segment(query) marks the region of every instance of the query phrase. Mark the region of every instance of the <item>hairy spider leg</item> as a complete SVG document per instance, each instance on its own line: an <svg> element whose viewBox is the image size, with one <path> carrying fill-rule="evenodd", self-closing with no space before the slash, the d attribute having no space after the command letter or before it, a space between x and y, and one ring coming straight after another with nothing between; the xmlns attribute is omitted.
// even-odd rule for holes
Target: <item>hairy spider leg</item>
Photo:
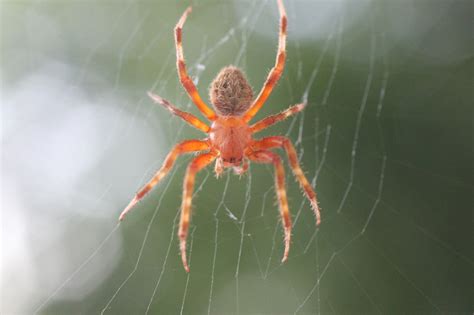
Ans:
<svg viewBox="0 0 474 315"><path fill-rule="evenodd" d="M191 152L207 150L211 147L207 141L197 140L186 140L176 145L170 152L167 156L161 168L152 178L135 196L130 202L120 215L119 220L123 220L126 214L163 178L164 178L171 169L178 156L182 154Z"/></svg>
<svg viewBox="0 0 474 315"><path fill-rule="evenodd" d="M271 93L274 87L277 83L281 76L284 68L286 56L286 46L287 24L287 18L285 9L282 0L278 0L278 7L280 15L280 27L279 36L278 51L276 59L275 66L271 70L262 89L254 102L244 115L243 118L245 122L249 122L261 108Z"/></svg>
<svg viewBox="0 0 474 315"><path fill-rule="evenodd" d="M196 87L187 72L184 57L182 45L182 32L183 26L189 13L192 11L191 7L188 7L183 14L176 25L174 30L175 36L175 41L177 61L177 65L178 73L180 80L183 86L192 100L205 117L213 122L217 117L213 110L211 109L204 103L199 94Z"/></svg>
<svg viewBox="0 0 474 315"><path fill-rule="evenodd" d="M290 246L292 225L291 220L288 204L285 186L285 173L284 169L283 164L280 157L276 153L269 151L254 151L248 155L248 158L253 161L259 163L264 163L273 164L275 169L275 180L276 192L279 203L280 209L280 213L283 227L284 231L285 247L284 254L282 259L282 263L286 261L288 257Z"/></svg>
<svg viewBox="0 0 474 315"><path fill-rule="evenodd" d="M287 153L290 165L294 175L297 179L306 196L310 202L316 218L316 225L319 225L321 221L321 216L316 194L304 174L299 164L297 155L294 146L288 138L281 136L270 136L256 141L252 143L252 148L256 150L261 150L275 148L279 147L284 149Z"/></svg>
<svg viewBox="0 0 474 315"><path fill-rule="evenodd" d="M180 240L180 249L183 266L187 273L190 271L187 261L186 254L186 243L190 221L192 197L196 173L208 165L217 158L218 153L214 151L201 154L193 159L188 166L185 177L183 187L183 195L181 213L178 236Z"/></svg>
<svg viewBox="0 0 474 315"><path fill-rule="evenodd" d="M301 111L305 108L306 104L307 103L302 103L293 106L275 115L269 116L259 121L251 126L250 127L250 132L255 133L267 128L272 125L279 122L284 120L290 116L295 114Z"/></svg>
<svg viewBox="0 0 474 315"><path fill-rule="evenodd" d="M151 93L153 92L148 92L148 96L154 101L162 105L167 109L173 114L181 118L189 124L202 131L206 133L210 132L210 127L199 119L190 113L179 110L176 106L169 102L168 100L164 99L158 95Z"/></svg>

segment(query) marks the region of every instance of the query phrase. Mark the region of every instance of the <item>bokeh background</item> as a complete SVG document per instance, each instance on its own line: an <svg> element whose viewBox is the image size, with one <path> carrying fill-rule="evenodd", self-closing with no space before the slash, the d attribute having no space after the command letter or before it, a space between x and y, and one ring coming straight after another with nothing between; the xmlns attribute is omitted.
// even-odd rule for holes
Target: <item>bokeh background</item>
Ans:
<svg viewBox="0 0 474 315"><path fill-rule="evenodd" d="M184 48L189 70L206 101L208 85L220 68L230 63L243 68L255 90L259 90L274 61L277 43L278 13L275 1L48 1L1 1L1 151L1 255L1 314L317 314L401 314L470 314L473 310L472 194L473 190L472 2L460 0L344 1L285 1L289 20L288 61L283 77L257 119L307 99L305 112L262 133L287 135L295 142L301 163L317 191L324 221L317 229L309 206L288 169L287 184L294 225L290 260L282 266L283 237L274 196L272 167L252 165L249 174L240 179L229 172L217 181L211 168L198 175L189 245L192 272L186 275L180 261L176 236L183 175L189 156L181 158L170 175L119 225L116 218L140 186L154 174L173 145L183 139L204 136L148 99L145 93L150 90L170 100L180 108L200 115L180 86L176 73L172 28L187 5L194 5L184 31Z"/></svg>

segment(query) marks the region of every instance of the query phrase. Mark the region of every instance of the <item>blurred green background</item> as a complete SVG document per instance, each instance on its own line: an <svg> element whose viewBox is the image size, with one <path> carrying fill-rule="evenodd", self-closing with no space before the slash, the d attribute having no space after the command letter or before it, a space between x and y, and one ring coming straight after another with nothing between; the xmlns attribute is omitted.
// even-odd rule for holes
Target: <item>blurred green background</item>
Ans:
<svg viewBox="0 0 474 315"><path fill-rule="evenodd" d="M216 180L211 167L199 175L193 205L194 213L188 241L192 272L185 274L180 261L176 234L184 171L190 157L181 158L170 175L118 226L116 218L138 188L154 174L173 145L183 139L204 136L147 99L146 92L152 90L187 111L200 115L180 86L175 69L175 56L172 29L187 5L194 5L184 30L184 50L189 70L206 101L208 85L223 65L234 64L242 68L257 92L274 62L277 44L278 14L275 1L192 1L1 1L2 138L2 314L179 314L376 314L471 314L473 310L472 177L472 2L459 0L347 1L285 1L289 19L288 60L282 79L257 117L261 118L307 99L308 105L303 113L262 133L288 135L295 143L304 170L317 191L322 212L322 224L316 229L311 208L287 169L287 186L294 225L292 246L288 262L282 266L283 237L274 196L272 168L254 164L242 179L230 172Z"/></svg>

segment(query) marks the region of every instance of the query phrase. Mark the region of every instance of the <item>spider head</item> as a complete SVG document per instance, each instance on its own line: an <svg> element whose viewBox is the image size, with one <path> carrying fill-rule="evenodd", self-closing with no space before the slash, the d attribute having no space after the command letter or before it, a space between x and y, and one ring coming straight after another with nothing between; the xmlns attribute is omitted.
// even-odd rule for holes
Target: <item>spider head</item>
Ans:
<svg viewBox="0 0 474 315"><path fill-rule="evenodd" d="M224 116L241 116L250 106L253 99L253 91L245 76L241 70L233 66L227 66L221 70L211 84L209 93L211 102L219 115Z"/></svg>

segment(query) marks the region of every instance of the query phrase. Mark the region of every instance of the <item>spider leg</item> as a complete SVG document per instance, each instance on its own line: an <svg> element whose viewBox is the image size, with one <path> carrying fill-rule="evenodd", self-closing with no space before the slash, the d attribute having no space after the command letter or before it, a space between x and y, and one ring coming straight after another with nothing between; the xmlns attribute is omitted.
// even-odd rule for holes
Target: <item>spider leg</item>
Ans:
<svg viewBox="0 0 474 315"><path fill-rule="evenodd" d="M206 124L193 115L189 113L180 110L175 106L168 101L169 100L164 99L158 95L151 93L153 92L148 92L148 96L154 101L162 105L167 109L173 114L181 118L191 125L200 130L206 133L210 132L210 127Z"/></svg>
<svg viewBox="0 0 474 315"><path fill-rule="evenodd" d="M188 166L185 177L184 181L183 190L183 195L181 213L178 236L180 240L180 249L182 261L184 267L187 273L189 271L189 267L187 263L186 252L186 242L189 226L191 210L192 195L193 193L195 178L196 173L202 169L215 160L218 154L214 151L213 151L199 155L192 160Z"/></svg>
<svg viewBox="0 0 474 315"><path fill-rule="evenodd" d="M286 12L282 0L277 0L280 17L280 27L279 36L278 51L276 59L275 66L271 70L262 89L256 99L251 106L244 115L243 119L246 122L250 121L260 109L263 105L271 93L274 87L280 78L282 74L284 68L286 56L286 43L287 25L287 21Z"/></svg>
<svg viewBox="0 0 474 315"><path fill-rule="evenodd" d="M192 100L198 108L208 119L212 121L216 119L216 115L212 109L211 109L204 103L199 94L196 87L187 72L184 57L182 45L182 29L188 15L191 11L191 7L188 7L183 14L176 25L174 30L175 36L175 41L177 61L177 67L180 80L183 86Z"/></svg>
<svg viewBox="0 0 474 315"><path fill-rule="evenodd" d="M215 165L215 169L214 169L216 177L217 178L219 178L222 174L224 170L223 162L221 158L217 158Z"/></svg>
<svg viewBox="0 0 474 315"><path fill-rule="evenodd" d="M178 156L182 154L197 151L202 151L210 148L209 143L205 140L186 140L176 145L170 152L167 156L161 168L153 177L135 196L130 202L120 215L119 220L122 221L127 213L163 178L165 177L168 172L169 172Z"/></svg>
<svg viewBox="0 0 474 315"><path fill-rule="evenodd" d="M293 106L275 115L269 116L259 121L251 126L250 127L251 132L254 133L258 132L274 124L284 120L290 116L295 114L301 111L305 108L306 104L307 103L302 103Z"/></svg>
<svg viewBox="0 0 474 315"><path fill-rule="evenodd" d="M276 191L279 203L280 209L280 213L282 220L282 224L284 229L285 237L285 248L283 257L282 262L286 261L288 257L290 246L292 225L291 220L288 204L285 186L285 174L282 161L280 157L276 153L269 151L256 151L247 156L252 161L259 163L272 163L275 168L275 179Z"/></svg>
<svg viewBox="0 0 474 315"><path fill-rule="evenodd" d="M246 171L247 173L248 167L249 169L249 164L247 159L244 159L242 163L242 165L236 166L233 167L234 173L237 175L242 176Z"/></svg>
<svg viewBox="0 0 474 315"><path fill-rule="evenodd" d="M304 174L299 164L297 156L295 149L293 145L289 139L283 136L272 136L270 137L266 137L260 140L254 141L252 145L252 149L258 150L274 148L278 148L279 147L285 149L288 156L289 162L294 175L299 182L301 187L305 193L311 204L313 210L316 217L316 225L320 225L321 219L320 210L318 204L316 194Z"/></svg>

